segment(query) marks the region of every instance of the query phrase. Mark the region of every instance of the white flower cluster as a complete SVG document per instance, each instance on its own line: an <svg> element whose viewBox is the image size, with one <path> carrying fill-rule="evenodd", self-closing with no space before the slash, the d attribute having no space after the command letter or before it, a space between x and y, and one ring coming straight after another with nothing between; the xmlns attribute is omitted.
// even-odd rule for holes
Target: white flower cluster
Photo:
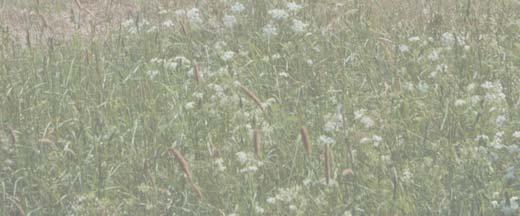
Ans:
<svg viewBox="0 0 520 216"><path fill-rule="evenodd" d="M268 38L270 38L274 36L278 35L278 33L277 29L274 25L270 24L268 24L262 28L264 35Z"/></svg>
<svg viewBox="0 0 520 216"><path fill-rule="evenodd" d="M181 9L177 10L174 12L177 17L180 18L186 17L188 19L189 23L196 26L199 25L203 24L203 21L202 16L199 9L197 8L192 8L192 9L185 11L187 10Z"/></svg>
<svg viewBox="0 0 520 216"><path fill-rule="evenodd" d="M165 69L173 71L173 70L177 69L178 64L179 64L177 60L175 59L168 59L152 58L150 61L150 63L154 64L159 65L165 68Z"/></svg>
<svg viewBox="0 0 520 216"><path fill-rule="evenodd" d="M354 116L355 120L357 120L361 122L365 127L366 129L371 128L374 126L374 122L370 117L366 115L366 111L365 109L361 109L354 112Z"/></svg>
<svg viewBox="0 0 520 216"><path fill-rule="evenodd" d="M231 7L231 11L235 13L240 13L244 11L245 9L244 5L240 3L236 2L238 3L233 4Z"/></svg>
<svg viewBox="0 0 520 216"><path fill-rule="evenodd" d="M309 25L305 23L300 20L294 19L293 18L293 23L291 27L291 28L294 32L299 33L305 32L306 28Z"/></svg>
<svg viewBox="0 0 520 216"><path fill-rule="evenodd" d="M319 138L319 144L326 145L333 145L335 142L335 140L331 137L323 135L322 134Z"/></svg>
<svg viewBox="0 0 520 216"><path fill-rule="evenodd" d="M223 22L226 27L230 28L234 27L237 23L237 19L232 15L227 15L226 13L222 19Z"/></svg>
<svg viewBox="0 0 520 216"><path fill-rule="evenodd" d="M492 81L487 81L483 83L482 82L481 86L486 92L484 98L487 102L493 103L503 101L505 98L505 94L503 93L503 89L501 84L500 81L490 82Z"/></svg>
<svg viewBox="0 0 520 216"><path fill-rule="evenodd" d="M283 21L287 20L290 16L289 12L295 12L303 8L302 5L300 5L294 2L288 2L286 5L288 12L284 9L278 9L280 8L268 10L268 13L274 21ZM293 20L292 18L292 23L290 26L291 30L296 33L301 33L305 32L308 26L308 24L298 19L294 18ZM264 35L268 38L278 35L278 30L276 26L272 23L268 24L262 28Z"/></svg>
<svg viewBox="0 0 520 216"><path fill-rule="evenodd" d="M289 15L285 10L281 9L271 9L273 10L269 10L268 13L273 19L280 21L282 21L288 18L289 16Z"/></svg>
<svg viewBox="0 0 520 216"><path fill-rule="evenodd" d="M266 199L267 203L272 204L274 204L278 202L282 202L286 204L289 204L299 197L299 194L301 190L301 187L298 185L288 188L284 188L278 189L278 193L273 197L270 197Z"/></svg>
<svg viewBox="0 0 520 216"><path fill-rule="evenodd" d="M242 152L242 151L236 153L237 159L240 164L244 166L243 168L238 171L241 173L253 173L257 171L259 167L263 166L263 162L255 159L253 154L249 152Z"/></svg>
<svg viewBox="0 0 520 216"><path fill-rule="evenodd" d="M342 127L343 123L343 117L340 113L336 113L332 114L333 113L329 113L324 116L325 123L323 129L327 132L335 132L339 130Z"/></svg>

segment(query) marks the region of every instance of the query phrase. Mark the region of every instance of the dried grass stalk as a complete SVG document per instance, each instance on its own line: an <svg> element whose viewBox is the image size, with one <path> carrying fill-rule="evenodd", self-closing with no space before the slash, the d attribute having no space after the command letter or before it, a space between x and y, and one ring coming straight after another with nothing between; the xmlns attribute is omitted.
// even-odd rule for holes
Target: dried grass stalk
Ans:
<svg viewBox="0 0 520 216"><path fill-rule="evenodd" d="M260 131L259 129L255 129L253 133L253 142L255 154L256 158L259 159L261 158L261 152L260 135Z"/></svg>
<svg viewBox="0 0 520 216"><path fill-rule="evenodd" d="M331 176L331 163L330 152L329 145L325 145L325 172L326 184L329 185Z"/></svg>
<svg viewBox="0 0 520 216"><path fill-rule="evenodd" d="M186 177L191 185L193 190L197 193L198 198L201 199L203 198L202 193L199 187L193 182L190 170L189 169L188 163L183 156L179 151L173 148L172 147L169 151L171 155L173 155L176 159L179 164L180 164L182 169L185 174Z"/></svg>
<svg viewBox="0 0 520 216"><path fill-rule="evenodd" d="M177 161L180 165L187 178L190 182L192 182L192 178L188 163L183 156L179 151L173 148L172 147L169 151L171 156L172 154L176 159Z"/></svg>
<svg viewBox="0 0 520 216"><path fill-rule="evenodd" d="M201 191L199 187L192 182L191 184L193 189L197 195L200 201L203 197L203 196Z"/></svg>
<svg viewBox="0 0 520 216"><path fill-rule="evenodd" d="M262 105L261 100L250 90L242 85L240 85L240 89L251 99L252 99L257 106L263 111L265 111L265 109Z"/></svg>
<svg viewBox="0 0 520 216"><path fill-rule="evenodd" d="M196 63L195 62L194 71L194 77L196 82L200 82L201 81L201 77L199 65Z"/></svg>
<svg viewBox="0 0 520 216"><path fill-rule="evenodd" d="M301 133L302 141L308 157L310 158L312 151L311 143L310 143L308 131L306 127L302 127L301 129Z"/></svg>

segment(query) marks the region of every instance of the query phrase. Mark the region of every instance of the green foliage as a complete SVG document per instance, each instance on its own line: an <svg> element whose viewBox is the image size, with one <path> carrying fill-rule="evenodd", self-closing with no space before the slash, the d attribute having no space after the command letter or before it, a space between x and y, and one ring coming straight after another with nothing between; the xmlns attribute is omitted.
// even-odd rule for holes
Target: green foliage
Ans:
<svg viewBox="0 0 520 216"><path fill-rule="evenodd" d="M471 215L518 215L520 132L520 16L518 2L505 0L492 5L482 1L415 1L396 6L384 1L309 1L290 6L281 1L242 1L243 11L232 1L200 2L198 13L187 6L183 14L175 8L163 8L157 21L145 21L156 14L141 14L123 23L106 37L96 37L86 40L54 41L30 47L12 39L8 28L1 31L0 58L0 215L150 215ZM204 197L200 200L177 162L167 151L174 146L188 161L194 184L199 187ZM299 129L304 126L308 128L313 149L311 157L306 156ZM326 183L324 145L331 147L331 180ZM260 129L261 157L255 159L252 134L253 129ZM263 102L264 112L239 86L245 86ZM288 17L276 19L285 15L274 8L284 9Z"/></svg>

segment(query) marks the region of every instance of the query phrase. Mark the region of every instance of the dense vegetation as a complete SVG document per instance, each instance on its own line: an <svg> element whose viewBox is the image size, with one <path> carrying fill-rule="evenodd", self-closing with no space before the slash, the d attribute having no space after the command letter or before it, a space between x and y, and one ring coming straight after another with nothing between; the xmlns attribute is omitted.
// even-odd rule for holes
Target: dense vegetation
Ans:
<svg viewBox="0 0 520 216"><path fill-rule="evenodd" d="M105 35L75 36L67 40L49 38L42 44L12 38L12 32L2 22L0 52L0 215L496 215L518 215L520 159L520 2L512 0L486 1L312 1L238 1L204 1L183 5L153 4L157 9L135 14Z"/></svg>

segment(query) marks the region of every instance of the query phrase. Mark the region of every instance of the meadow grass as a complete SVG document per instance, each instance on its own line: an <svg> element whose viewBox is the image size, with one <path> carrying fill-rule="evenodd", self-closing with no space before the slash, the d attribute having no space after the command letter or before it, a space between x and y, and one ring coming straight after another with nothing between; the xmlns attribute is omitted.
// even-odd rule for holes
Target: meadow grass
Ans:
<svg viewBox="0 0 520 216"><path fill-rule="evenodd" d="M141 7L100 36L95 32L96 22L89 27L91 34L76 32L66 39L46 36L36 42L17 37L10 23L0 23L0 215L518 215L520 185L517 177L520 159L520 2L513 0L417 1L335 0L313 1L256 1L252 0L177 2L157 1L135 3ZM37 10L33 4L8 0L0 2L0 8L9 5ZM41 10L48 14L67 9L67 2L56 3Z"/></svg>

